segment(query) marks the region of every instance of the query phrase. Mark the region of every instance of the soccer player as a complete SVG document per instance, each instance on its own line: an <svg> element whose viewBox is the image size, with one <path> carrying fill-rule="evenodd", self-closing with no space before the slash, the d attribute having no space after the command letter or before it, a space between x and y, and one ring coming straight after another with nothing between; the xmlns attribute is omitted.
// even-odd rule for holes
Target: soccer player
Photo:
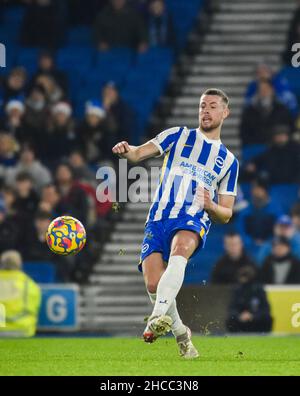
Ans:
<svg viewBox="0 0 300 396"><path fill-rule="evenodd" d="M152 342L172 330L179 347L179 352L182 357L189 359L199 357L198 351L192 343L190 330L183 324L176 307L176 297L183 283L186 266L189 258L203 247L212 221L224 224L230 221L236 193L239 163L234 155L222 144L220 137L222 124L229 114L229 100L225 93L218 89L210 88L201 95L199 110L199 128L190 130L186 127L176 127L165 130L143 145L133 146L124 141L117 144L112 149L113 153L134 163L166 153L159 183L145 226L145 233L141 251L141 266L150 299L154 305L153 311L147 322L143 337L146 342Z"/></svg>

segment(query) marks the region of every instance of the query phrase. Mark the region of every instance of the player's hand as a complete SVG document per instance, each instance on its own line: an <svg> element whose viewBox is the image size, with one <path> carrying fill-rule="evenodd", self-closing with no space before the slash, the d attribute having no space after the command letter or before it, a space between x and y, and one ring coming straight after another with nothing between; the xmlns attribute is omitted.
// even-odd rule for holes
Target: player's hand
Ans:
<svg viewBox="0 0 300 396"><path fill-rule="evenodd" d="M208 210L212 210L213 208L214 203L211 199L210 196L209 191L202 186L198 186L196 190L196 202L198 205L200 210L201 209Z"/></svg>
<svg viewBox="0 0 300 396"><path fill-rule="evenodd" d="M129 152L130 151L130 147L127 141L123 141L118 143L112 148L112 152L115 154L119 155L121 157L125 154Z"/></svg>

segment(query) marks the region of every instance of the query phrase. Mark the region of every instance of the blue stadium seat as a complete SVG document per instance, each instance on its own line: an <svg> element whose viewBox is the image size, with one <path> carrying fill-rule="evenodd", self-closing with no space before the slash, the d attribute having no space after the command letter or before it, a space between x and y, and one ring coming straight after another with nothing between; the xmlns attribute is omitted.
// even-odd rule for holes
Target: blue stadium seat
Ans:
<svg viewBox="0 0 300 396"><path fill-rule="evenodd" d="M40 283L54 283L56 280L56 270L54 264L50 262L25 262L23 265L23 269L26 274L32 278L35 282Z"/></svg>
<svg viewBox="0 0 300 396"><path fill-rule="evenodd" d="M18 66L24 66L30 75L34 73L36 71L37 67L38 60L39 54L41 50L38 48L20 48L18 52L15 61L15 65Z"/></svg>
<svg viewBox="0 0 300 396"><path fill-rule="evenodd" d="M182 0L166 0L167 6L173 18L177 39L180 48L182 48L186 42L187 36L190 31L195 20L200 10L204 0L188 0L190 1ZM182 17L184 14L184 18Z"/></svg>
<svg viewBox="0 0 300 396"><path fill-rule="evenodd" d="M251 184L249 183L242 183L241 182L240 187L244 196L244 199L249 201L251 196Z"/></svg>
<svg viewBox="0 0 300 396"><path fill-rule="evenodd" d="M267 149L267 145L261 144L252 144L250 145L246 145L242 147L242 160L244 164L248 162L255 157L263 153Z"/></svg>
<svg viewBox="0 0 300 396"><path fill-rule="evenodd" d="M216 261L219 257L219 255L214 254L214 252L207 249L203 249L205 250L200 251L197 255L189 260L186 270L184 282L186 284L204 284L210 280L210 276L212 268Z"/></svg>
<svg viewBox="0 0 300 396"><path fill-rule="evenodd" d="M133 63L134 59L134 53L131 49L127 48L115 48L108 51L98 51L97 50L95 60L96 58L96 65L110 66L116 64L120 63L121 64L131 65Z"/></svg>
<svg viewBox="0 0 300 396"><path fill-rule="evenodd" d="M25 12L25 6L11 6L3 9L3 16L2 23L6 25L13 25L15 26L20 25L23 19Z"/></svg>
<svg viewBox="0 0 300 396"><path fill-rule="evenodd" d="M280 204L284 212L284 213L289 214L292 206L297 200L298 199L299 185L295 184L278 184L280 185L275 185L271 186L270 193L271 199L272 199Z"/></svg>
<svg viewBox="0 0 300 396"><path fill-rule="evenodd" d="M8 27L4 25L1 25L0 28L0 37L1 43L5 44L7 48L11 45L15 45L18 44L19 40L19 29L16 29L11 26Z"/></svg>
<svg viewBox="0 0 300 396"><path fill-rule="evenodd" d="M80 26L73 28L69 29L68 33L67 34L67 44L70 45L78 45L82 46L83 45L87 45L87 46L91 45L92 39L92 37L91 28L86 26Z"/></svg>
<svg viewBox="0 0 300 396"><path fill-rule="evenodd" d="M174 55L173 56L173 52L170 48L160 47L154 47L149 49L145 52L137 55L137 57L136 62L137 66L151 64L149 65L154 66L157 64L157 60L163 64L168 63L172 63Z"/></svg>
<svg viewBox="0 0 300 396"><path fill-rule="evenodd" d="M66 70L70 70L74 69L79 70L85 70L92 67L93 62L95 53L93 47L85 46L67 46L60 49L57 54L57 64L59 68Z"/></svg>
<svg viewBox="0 0 300 396"><path fill-rule="evenodd" d="M187 268L184 282L187 284L196 283L203 283L209 282L213 266L223 253L224 252L223 245L223 241L225 233L228 232L228 226L213 224L209 232L204 249L202 249L190 259Z"/></svg>

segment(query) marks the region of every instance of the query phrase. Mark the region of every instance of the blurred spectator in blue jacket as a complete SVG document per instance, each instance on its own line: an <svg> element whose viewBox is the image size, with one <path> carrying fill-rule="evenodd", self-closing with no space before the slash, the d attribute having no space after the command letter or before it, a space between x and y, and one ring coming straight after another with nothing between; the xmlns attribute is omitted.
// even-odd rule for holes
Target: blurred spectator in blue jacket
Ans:
<svg viewBox="0 0 300 396"><path fill-rule="evenodd" d="M148 29L148 41L150 46L164 46L175 47L176 43L175 36L175 32L173 26L172 16L168 12L164 0L151 0L149 6L149 10L147 19Z"/></svg>
<svg viewBox="0 0 300 396"><path fill-rule="evenodd" d="M276 125L273 129L272 143L266 151L254 158L245 166L245 170L243 173L244 178L251 179L258 176L266 177L271 184L300 183L300 145L296 142L290 140L289 127L285 125Z"/></svg>
<svg viewBox="0 0 300 396"><path fill-rule="evenodd" d="M282 237L287 238L290 244L291 252L294 256L300 260L300 232L296 230L296 228L292 221L291 217L287 215L281 215L277 220L274 229L274 237ZM266 257L270 255L272 250L272 240L271 240L264 243L260 248L258 252L257 258L258 264L262 264Z"/></svg>
<svg viewBox="0 0 300 396"><path fill-rule="evenodd" d="M272 320L270 307L266 293L263 288L262 285L256 282L256 274L253 267L245 266L240 269L238 273L238 285L233 291L228 311L228 317L226 321L226 326L229 332L235 333L244 332L248 333L249 332L270 332L272 327Z"/></svg>
<svg viewBox="0 0 300 396"><path fill-rule="evenodd" d="M22 45L29 46L34 46L52 49L60 47L63 42L65 31L64 14L63 16L62 7L64 2L57 0L27 0L27 5L26 10L22 24L21 34L20 37Z"/></svg>
<svg viewBox="0 0 300 396"><path fill-rule="evenodd" d="M276 220L282 213L281 207L275 202L271 201L268 191L267 185L265 181L259 179L254 181L251 187L251 200L249 206L240 212L237 217L237 227L245 243L247 250L254 246L261 246L262 244L273 236L273 230Z"/></svg>
<svg viewBox="0 0 300 396"><path fill-rule="evenodd" d="M147 42L146 31L142 19L133 8L126 4L126 0L111 0L109 5L102 10L96 19L94 28L96 45L99 50L107 50L114 47L125 47L137 49L140 52L144 52L147 48Z"/></svg>
<svg viewBox="0 0 300 396"><path fill-rule="evenodd" d="M299 111L299 107L296 95L292 91L290 87L287 79L279 74L275 74L272 70L272 67L266 63L258 63L256 70L256 79L250 82L247 88L246 95L246 104L251 104L254 97L257 93L258 87L259 82L263 80L271 80L277 98L284 104L285 104L292 114L296 117Z"/></svg>
<svg viewBox="0 0 300 396"><path fill-rule="evenodd" d="M257 93L252 100L243 110L240 128L240 134L243 145L250 144L266 144L270 143L273 129L275 125L289 125L289 132L292 133L294 128L294 120L288 108L276 98L273 86L271 80L260 80L258 83Z"/></svg>
<svg viewBox="0 0 300 396"><path fill-rule="evenodd" d="M54 54L50 51L43 51L40 55L38 61L38 68L31 81L31 85L37 84L38 78L41 76L47 76L52 78L60 87L65 93L68 91L68 82L66 73L64 71L57 69L55 62Z"/></svg>
<svg viewBox="0 0 300 396"><path fill-rule="evenodd" d="M262 283L267 284L300 284L300 262L294 257L292 253L289 239L284 237L275 237L272 243L272 247L271 254L267 257L263 263L260 273L260 278Z"/></svg>
<svg viewBox="0 0 300 396"><path fill-rule="evenodd" d="M225 254L218 260L214 266L211 276L211 282L218 284L233 284L237 283L238 279L238 274L241 267L247 266L252 266L256 273L256 266L254 262L248 256L244 249L243 242L240 235L236 232L232 232L225 235L224 240L224 246Z"/></svg>

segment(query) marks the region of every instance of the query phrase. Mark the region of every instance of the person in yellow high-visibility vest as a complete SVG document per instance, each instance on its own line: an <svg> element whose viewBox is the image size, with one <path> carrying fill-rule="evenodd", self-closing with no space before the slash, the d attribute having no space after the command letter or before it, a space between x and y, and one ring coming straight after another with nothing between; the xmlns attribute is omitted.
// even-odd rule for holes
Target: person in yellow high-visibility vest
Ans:
<svg viewBox="0 0 300 396"><path fill-rule="evenodd" d="M7 336L12 336L29 337L35 335L41 299L41 291L39 286L28 276L22 270L22 260L21 255L16 251L10 250L3 253L0 258L0 304L1 312L0 337Z"/></svg>

